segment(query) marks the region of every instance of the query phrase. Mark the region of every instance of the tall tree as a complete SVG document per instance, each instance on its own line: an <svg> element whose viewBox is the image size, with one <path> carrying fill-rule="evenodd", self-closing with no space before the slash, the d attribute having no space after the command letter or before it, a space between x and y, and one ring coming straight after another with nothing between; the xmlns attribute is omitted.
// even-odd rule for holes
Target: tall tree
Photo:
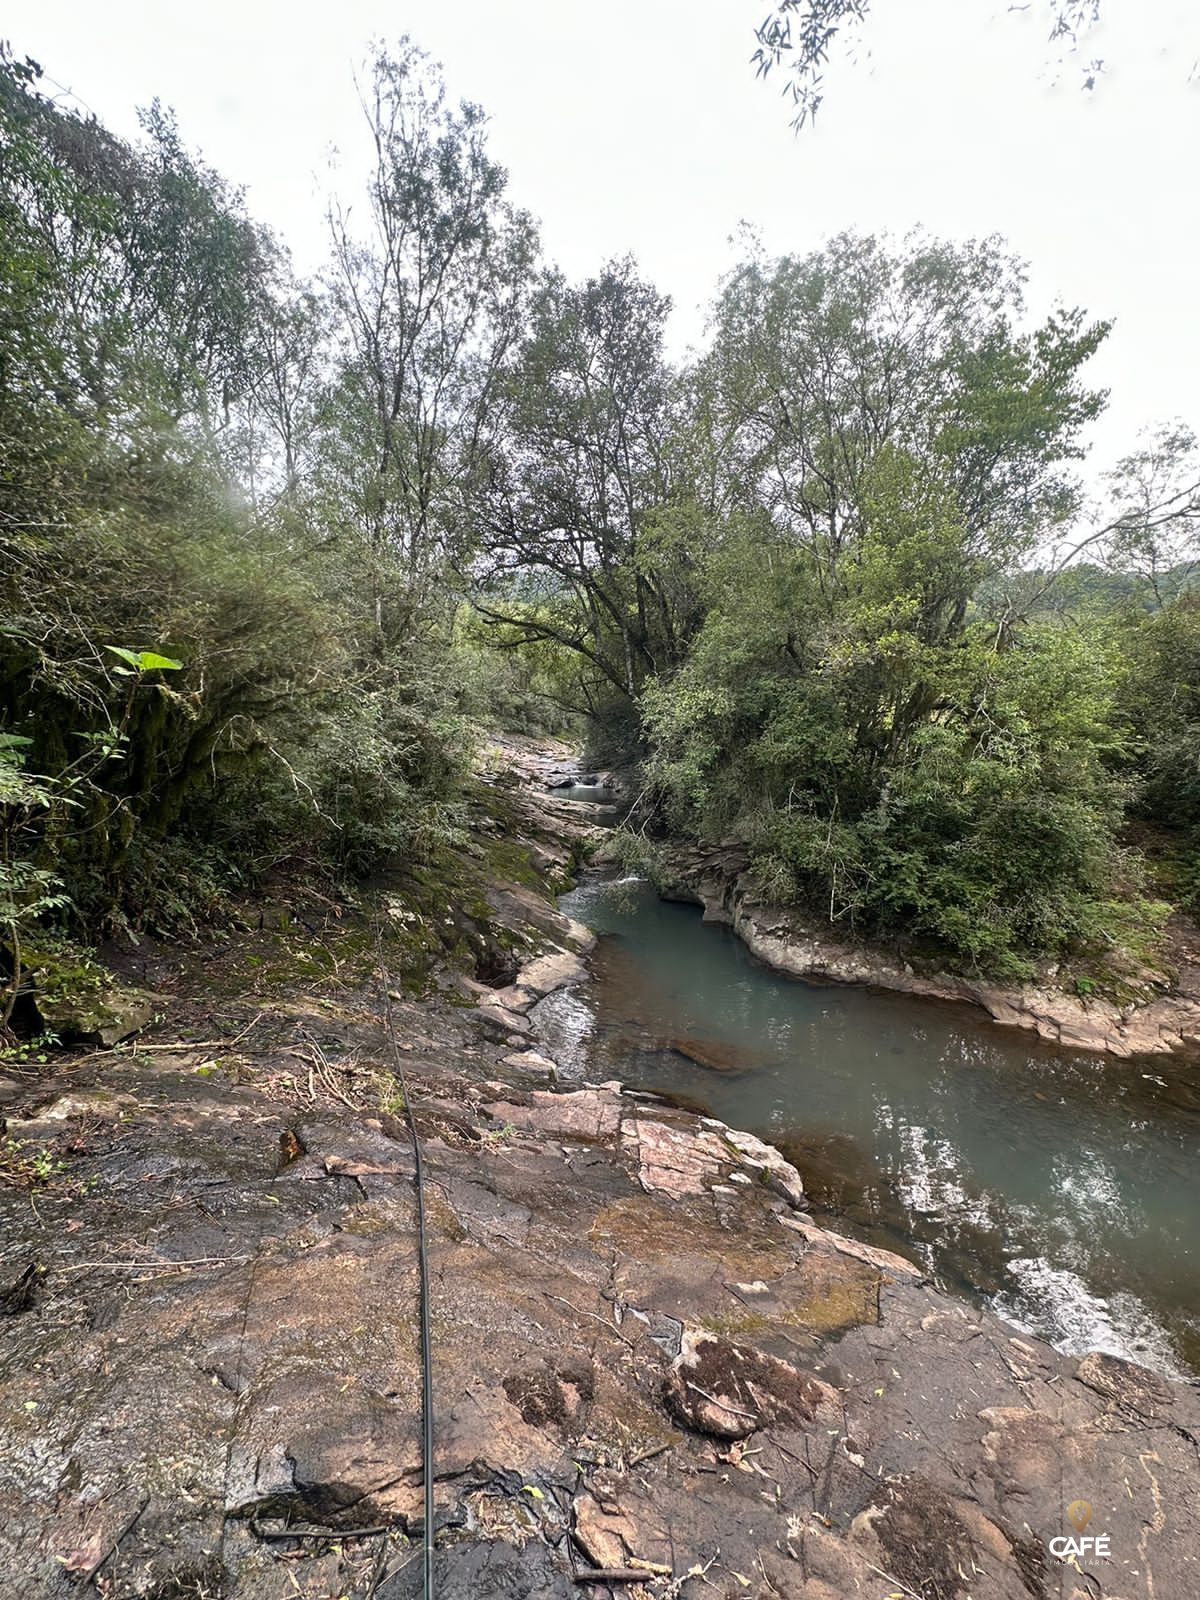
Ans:
<svg viewBox="0 0 1200 1600"><path fill-rule="evenodd" d="M357 473L346 450L340 457L349 482L349 507L366 541L376 574L375 617L383 628L384 572L389 562L399 566L409 587L419 587L467 537L461 508L505 361L517 333L537 244L533 222L505 199L507 174L487 151L485 114L472 103L450 104L440 77L423 53L405 39L394 54L380 46L370 64L361 100L374 151L368 210L361 226L353 208L333 207L330 218L336 269L331 289L342 338L337 400L344 434L363 463Z"/></svg>
<svg viewBox="0 0 1200 1600"><path fill-rule="evenodd" d="M672 377L662 356L663 329L670 302L639 277L631 259L612 262L598 276L576 286L551 273L535 297L529 328L505 391L505 404L489 437L491 468L479 505L487 549L477 601L482 614L512 627L528 639L553 639L576 650L611 688L631 700L646 677L668 663L678 647L681 620L656 558L658 521L673 492L666 446L672 415Z"/></svg>
<svg viewBox="0 0 1200 1600"><path fill-rule="evenodd" d="M1078 512L1080 491L1063 467L1080 451L1080 431L1101 409L1105 397L1082 384L1079 371L1109 331L1106 323L1089 323L1081 312L1060 310L1032 333L1021 332L1021 267L994 239L960 247L915 237L898 250L876 239L846 234L811 255L770 261L756 254L728 278L716 310L713 341L697 379L708 394L708 422L720 440L727 496L764 509L792 543L830 606L845 582L844 562L864 532L871 464L885 451L903 450L939 476L953 493L966 538L958 619L984 564L1014 559Z"/></svg>

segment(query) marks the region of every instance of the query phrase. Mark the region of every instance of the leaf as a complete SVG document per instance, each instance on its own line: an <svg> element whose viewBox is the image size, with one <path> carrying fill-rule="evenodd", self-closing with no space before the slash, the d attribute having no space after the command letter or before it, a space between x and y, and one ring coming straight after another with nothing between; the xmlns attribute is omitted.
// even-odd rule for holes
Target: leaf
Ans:
<svg viewBox="0 0 1200 1600"><path fill-rule="evenodd" d="M114 667L113 671L120 675L130 675L130 670L139 673L155 670L181 670L184 664L180 661L151 651L132 651L123 647L104 645L105 649L127 664L125 668Z"/></svg>
<svg viewBox="0 0 1200 1600"><path fill-rule="evenodd" d="M139 664L138 654L125 648L111 645L104 645L105 649L127 663L128 666L136 669Z"/></svg>

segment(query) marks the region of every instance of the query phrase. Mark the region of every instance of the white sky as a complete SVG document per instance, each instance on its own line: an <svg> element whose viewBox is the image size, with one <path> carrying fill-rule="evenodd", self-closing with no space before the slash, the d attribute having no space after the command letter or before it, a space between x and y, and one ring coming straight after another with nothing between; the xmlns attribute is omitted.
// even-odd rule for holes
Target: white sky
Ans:
<svg viewBox="0 0 1200 1600"><path fill-rule="evenodd" d="M770 251L806 252L838 229L906 231L914 225L957 239L998 231L1032 264L1031 297L1039 309L1060 298L1118 322L1092 373L1114 395L1096 435L1096 467L1122 453L1143 425L1179 415L1200 429L1200 320L1196 309L1200 230L1200 23L1193 0L1104 0L1105 21L1087 46L1112 64L1097 93L1086 97L1069 62L1055 83L1047 46L1047 0L1012 15L1003 0L878 0L856 64L834 66L817 129L794 137L777 84L756 82L748 59L769 0L332 0L306 6L279 0L9 0L2 32L120 133L135 132L135 108L156 95L177 109L185 137L231 179L246 186L251 211L287 239L302 269L321 265L330 146L343 150L340 189L353 195L365 168L351 72L371 37L409 33L444 65L451 94L479 100L492 114L493 152L510 168L512 196L541 218L546 252L575 277L628 250L676 304L671 338L678 352L703 333L703 307L733 255L729 237L742 218L760 230Z"/></svg>

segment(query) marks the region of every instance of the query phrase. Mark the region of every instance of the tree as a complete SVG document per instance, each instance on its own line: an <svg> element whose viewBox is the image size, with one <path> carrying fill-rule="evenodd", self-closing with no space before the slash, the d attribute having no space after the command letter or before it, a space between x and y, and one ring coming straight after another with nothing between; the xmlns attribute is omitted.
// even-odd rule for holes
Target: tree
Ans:
<svg viewBox="0 0 1200 1600"><path fill-rule="evenodd" d="M730 275L715 314L713 343L696 376L727 520L695 553L705 617L680 668L659 674L641 695L650 776L672 826L744 837L767 892L869 936L903 939L909 949L974 970L1021 976L1034 955L1103 941L1117 865L1123 782L1105 767L1124 751L1117 697L1121 659L1109 631L1002 622L978 611L975 595L1074 519L1082 500L1070 470L1082 428L1104 402L1085 382L1082 368L1107 331L1078 312L1058 312L1032 332L1020 331L1020 269L994 241L962 249L918 239L899 249L846 235L807 259L750 260Z"/></svg>
<svg viewBox="0 0 1200 1600"><path fill-rule="evenodd" d="M713 343L699 370L710 426L719 438L727 499L761 507L790 537L827 604L834 603L843 583L842 561L862 534L865 511L863 491L871 463L884 451L900 448L937 471L953 492L969 555L958 597L958 620L984 566L1015 560L1077 514L1081 493L1064 468L1080 451L1080 431L1101 409L1105 397L1084 387L1079 372L1109 331L1077 311L1059 310L1031 334L1020 332L1022 268L994 239L959 247L915 237L897 250L883 241L846 234L810 256L769 261L757 254L730 274L716 308Z"/></svg>
<svg viewBox="0 0 1200 1600"><path fill-rule="evenodd" d="M359 542L349 539L318 467L328 426L326 309L313 291L293 283L280 248L245 216L240 196L186 149L169 114L152 107L136 144L118 140L93 119L42 95L37 65L1 57L0 73L0 749L7 752L0 775L0 937L11 975L28 922L53 915L93 934L120 922L176 924L298 847L324 863L363 866L446 835L454 826L452 796L462 735L456 676L446 636L402 637L368 666L372 590Z"/></svg>
<svg viewBox="0 0 1200 1600"><path fill-rule="evenodd" d="M264 493L293 507L315 461L321 410L318 397L327 378L328 350L331 334L328 302L313 286L294 282L287 260L279 253L262 285L248 356L246 395L243 409L245 440L243 468L251 503L257 507Z"/></svg>
<svg viewBox="0 0 1200 1600"><path fill-rule="evenodd" d="M504 389L504 404L489 435L488 475L477 506L486 549L475 600L481 614L526 640L551 639L576 651L608 690L632 702L645 678L677 658L688 623L686 597L673 587L661 559L672 488L667 442L672 423L673 380L661 353L669 301L639 277L628 257L577 286L551 273L534 297L529 328ZM595 706L594 687L583 686Z"/></svg>
<svg viewBox="0 0 1200 1600"><path fill-rule="evenodd" d="M135 148L115 138L94 119L64 112L36 89L40 68L5 57L0 63L0 108L8 154L4 177L5 224L9 242L26 268L8 275L9 291L33 292L37 299L16 322L27 352L38 337L44 359L52 349L51 390L58 406L89 427L156 425L195 421L208 430L220 427L245 385L244 345L255 313L256 284L263 265L263 236L242 211L241 197L184 147L172 116L156 103L141 115L146 140Z"/></svg>
<svg viewBox="0 0 1200 1600"><path fill-rule="evenodd" d="M1158 607L1188 585L1200 561L1200 460L1195 433L1180 422L1153 430L1136 450L1119 462L1107 478L1116 514L1100 542L1102 557L1111 570L1136 577Z"/></svg>
<svg viewBox="0 0 1200 1600"><path fill-rule="evenodd" d="M452 108L437 73L422 52L405 39L396 54L377 49L361 99L375 155L366 226L359 229L353 208L334 207L329 214L336 268L330 288L341 340L339 378L332 398L345 443L339 468L350 495L347 508L364 537L375 571L375 612L382 630L386 565L396 562L408 586L417 587L459 550L466 533L461 507L479 455L481 437L520 319L537 242L532 222L505 199L507 174L487 153L485 114L470 102Z"/></svg>

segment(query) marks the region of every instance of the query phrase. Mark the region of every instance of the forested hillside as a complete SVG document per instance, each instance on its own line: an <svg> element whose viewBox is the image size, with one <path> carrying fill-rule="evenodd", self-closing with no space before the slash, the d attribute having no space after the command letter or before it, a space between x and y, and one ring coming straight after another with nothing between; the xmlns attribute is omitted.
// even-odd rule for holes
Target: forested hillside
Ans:
<svg viewBox="0 0 1200 1600"><path fill-rule="evenodd" d="M808 256L747 255L716 292L707 347L683 365L664 352L669 301L624 258L572 283L543 258L534 221L512 204L479 107L457 103L407 42L371 62L362 87L377 162L360 191L330 199L328 268L310 283L156 102L133 145L43 91L38 67L7 54L0 63L0 917L10 1019L30 944L192 929L279 869L331 880L419 861L458 832L473 740L486 727L576 730L601 758L641 764L644 826L744 841L768 893L864 938L896 939L959 969L1018 978L1039 958L1143 961L1174 903L1200 898L1200 479L1192 434L1179 422L1131 446L1096 507L1082 489L1087 429L1106 403L1087 375L1108 324L1076 308L1031 321L1022 304L1022 268L1002 243L840 236Z"/></svg>

